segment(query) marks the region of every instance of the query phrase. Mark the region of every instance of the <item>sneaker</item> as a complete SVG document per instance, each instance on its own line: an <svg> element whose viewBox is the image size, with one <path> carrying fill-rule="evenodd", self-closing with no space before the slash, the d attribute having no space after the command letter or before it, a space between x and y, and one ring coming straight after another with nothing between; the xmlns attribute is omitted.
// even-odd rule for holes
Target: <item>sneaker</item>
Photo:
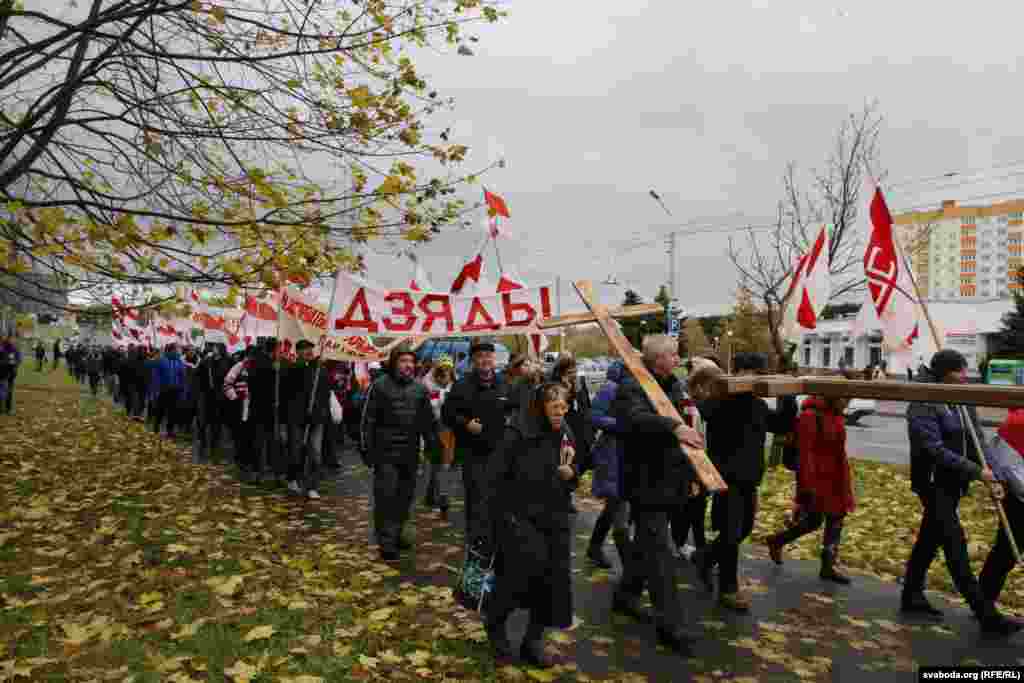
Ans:
<svg viewBox="0 0 1024 683"><path fill-rule="evenodd" d="M695 546L688 544L684 544L682 547L677 549L677 558L688 561L692 558L696 550Z"/></svg>
<svg viewBox="0 0 1024 683"><path fill-rule="evenodd" d="M321 499L321 496L316 489L310 489L307 493L308 498L315 500Z"/></svg>
<svg viewBox="0 0 1024 683"><path fill-rule="evenodd" d="M302 495L302 492L297 482L298 481L289 481L287 485L287 490L291 493L298 495Z"/></svg>
<svg viewBox="0 0 1024 683"><path fill-rule="evenodd" d="M746 613L750 611L751 604L748 598L738 591L733 593L724 593L719 596L719 604L723 607L739 613Z"/></svg>

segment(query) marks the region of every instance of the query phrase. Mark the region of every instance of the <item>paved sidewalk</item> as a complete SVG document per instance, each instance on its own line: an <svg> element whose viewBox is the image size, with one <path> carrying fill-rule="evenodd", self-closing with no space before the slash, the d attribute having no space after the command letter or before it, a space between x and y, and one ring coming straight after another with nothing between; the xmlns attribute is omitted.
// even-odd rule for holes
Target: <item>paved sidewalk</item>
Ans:
<svg viewBox="0 0 1024 683"><path fill-rule="evenodd" d="M574 594L578 624L572 631L552 633L548 648L560 665L578 667L578 673L595 678L612 677L617 680L682 681L694 680L849 681L908 681L918 665L986 664L1024 664L1024 633L1006 641L983 638L968 611L933 595L933 602L946 611L946 620L939 624L902 619L898 611L900 586L857 575L849 588L819 581L817 563L791 560L778 568L758 546L744 545L743 580L754 602L749 615L736 615L718 607L713 597L700 586L692 566L680 560L678 577L690 628L702 635L697 658L688 661L654 645L653 627L610 614L611 596L618 573L591 569L584 555L600 502L587 499L579 501L574 552ZM456 499L449 524L419 505L415 511L417 550L400 565L401 580L452 586L461 557L462 505ZM331 493L365 502L369 496L369 474L352 453L345 453L345 468L333 483ZM525 629L525 613L517 613L511 621L510 636L516 643ZM354 520L365 539L371 532L365 520ZM607 553L618 563L614 547L609 543ZM514 662L501 662L499 666L518 665Z"/></svg>

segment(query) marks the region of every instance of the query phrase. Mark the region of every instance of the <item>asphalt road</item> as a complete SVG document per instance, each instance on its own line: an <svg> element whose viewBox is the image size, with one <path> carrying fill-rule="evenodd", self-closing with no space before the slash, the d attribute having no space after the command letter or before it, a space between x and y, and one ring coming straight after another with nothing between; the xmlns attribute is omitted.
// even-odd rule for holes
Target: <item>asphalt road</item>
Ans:
<svg viewBox="0 0 1024 683"><path fill-rule="evenodd" d="M909 445L907 435L906 420L901 417L891 417L874 415L862 419L859 426L847 426L847 452L850 457L882 462L909 465ZM993 428L984 428L986 441L995 433Z"/></svg>

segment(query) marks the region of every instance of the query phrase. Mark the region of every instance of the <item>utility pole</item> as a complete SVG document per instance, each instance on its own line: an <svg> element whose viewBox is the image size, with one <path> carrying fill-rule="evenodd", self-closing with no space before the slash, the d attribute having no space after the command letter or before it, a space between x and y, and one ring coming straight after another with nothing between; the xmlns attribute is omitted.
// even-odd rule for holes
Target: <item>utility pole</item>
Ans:
<svg viewBox="0 0 1024 683"><path fill-rule="evenodd" d="M668 301L665 307L665 333L671 333L672 325L672 317L673 303L675 302L676 280L676 232L674 231L667 236L669 263L669 279L667 284L668 292ZM660 196L655 190L651 189L649 194L661 207L670 218L675 218L665 204Z"/></svg>

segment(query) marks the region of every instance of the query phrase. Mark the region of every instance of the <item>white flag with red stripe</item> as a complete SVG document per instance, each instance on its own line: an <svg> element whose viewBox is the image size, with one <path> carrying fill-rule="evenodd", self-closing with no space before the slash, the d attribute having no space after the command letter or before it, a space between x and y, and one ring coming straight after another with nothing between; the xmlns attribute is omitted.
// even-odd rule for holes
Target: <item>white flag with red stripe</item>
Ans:
<svg viewBox="0 0 1024 683"><path fill-rule="evenodd" d="M831 296L831 279L829 269L829 233L827 225L822 227L810 250L801 256L792 276L787 296L787 306L781 327L784 338L790 340L798 338L802 330L815 330L821 314Z"/></svg>
<svg viewBox="0 0 1024 683"><path fill-rule="evenodd" d="M870 234L863 262L870 300L876 312L883 337L883 343L891 352L905 352L911 349L918 334L918 303L914 294L914 287L908 263L895 237L892 218L880 189L872 184L869 192L871 199L867 216L869 222Z"/></svg>
<svg viewBox="0 0 1024 683"><path fill-rule="evenodd" d="M482 271L483 263L483 251L486 246L487 242L491 239L490 235L486 235L475 251L473 257L467 262L463 266L450 287L450 292L454 294L461 293L465 288L468 282L479 283Z"/></svg>
<svg viewBox="0 0 1024 683"><path fill-rule="evenodd" d="M498 293L502 293L522 289L526 287L525 282L509 271L502 271L496 290ZM539 358L540 354L544 352L549 346L547 335L542 332L532 333L528 334L530 355L535 358Z"/></svg>
<svg viewBox="0 0 1024 683"><path fill-rule="evenodd" d="M416 291L432 292L435 291L427 273L418 260L415 264L415 271L412 279L409 285L409 289Z"/></svg>

